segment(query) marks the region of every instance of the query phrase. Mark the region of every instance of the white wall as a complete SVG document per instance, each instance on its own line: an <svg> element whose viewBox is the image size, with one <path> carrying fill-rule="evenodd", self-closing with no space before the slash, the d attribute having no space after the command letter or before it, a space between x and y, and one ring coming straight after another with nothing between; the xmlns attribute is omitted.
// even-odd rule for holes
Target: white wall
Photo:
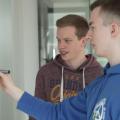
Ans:
<svg viewBox="0 0 120 120"><path fill-rule="evenodd" d="M10 69L11 71L11 75L13 76L14 80L14 81L17 85L33 94L34 91L35 79L38 69L38 41L38 35L37 14L37 0L0 0L0 69ZM0 120L25 120L28 118L24 114L16 110L15 105L11 98L10 98L1 92L0 93Z"/></svg>
<svg viewBox="0 0 120 120"><path fill-rule="evenodd" d="M12 68L11 61L11 49L10 51L11 45L11 23L10 19L11 19L10 13L11 15L10 8L10 1L8 0L0 0L0 69L4 68L7 69ZM11 119L11 120L13 119L13 115L11 117L11 114L13 114L13 103L10 101L9 97L5 96L1 91L0 93L0 120L6 120ZM6 112L7 114L7 115L5 114Z"/></svg>

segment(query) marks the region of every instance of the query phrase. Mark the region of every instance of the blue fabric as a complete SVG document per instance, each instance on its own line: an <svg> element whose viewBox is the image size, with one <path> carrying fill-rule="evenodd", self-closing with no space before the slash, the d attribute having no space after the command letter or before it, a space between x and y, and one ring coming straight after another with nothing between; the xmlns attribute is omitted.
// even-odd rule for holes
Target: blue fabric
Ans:
<svg viewBox="0 0 120 120"><path fill-rule="evenodd" d="M100 77L95 80L90 84L81 92L76 97L72 97L69 99L64 100L62 103L55 105L52 104L48 102L46 102L40 99L38 99L32 96L25 92L19 101L18 104L17 108L30 115L31 116L32 116L38 120L120 120L120 74L120 65L117 65L110 67L109 63L104 70L104 75Z"/></svg>

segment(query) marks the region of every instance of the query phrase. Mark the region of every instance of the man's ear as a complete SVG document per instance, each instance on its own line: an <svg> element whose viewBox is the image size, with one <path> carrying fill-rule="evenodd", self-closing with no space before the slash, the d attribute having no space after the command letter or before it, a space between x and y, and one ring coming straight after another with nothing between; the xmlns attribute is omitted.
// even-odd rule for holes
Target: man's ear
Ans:
<svg viewBox="0 0 120 120"><path fill-rule="evenodd" d="M118 23L114 22L111 24L111 36L114 37L116 37L119 33L120 35L120 25Z"/></svg>
<svg viewBox="0 0 120 120"><path fill-rule="evenodd" d="M82 37L80 40L81 44L81 47L85 47L86 45L87 40L86 37Z"/></svg>

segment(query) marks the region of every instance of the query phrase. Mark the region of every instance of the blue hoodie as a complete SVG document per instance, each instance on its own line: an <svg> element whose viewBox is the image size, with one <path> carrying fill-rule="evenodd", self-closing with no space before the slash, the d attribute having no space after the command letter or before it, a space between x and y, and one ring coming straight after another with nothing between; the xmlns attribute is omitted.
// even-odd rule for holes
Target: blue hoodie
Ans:
<svg viewBox="0 0 120 120"><path fill-rule="evenodd" d="M72 97L63 101L62 103L55 105L49 102L46 102L40 99L38 99L32 96L25 92L19 101L17 107L19 109L33 117L37 119L35 120L120 120L120 74L120 64L110 67L110 65L108 63L104 71L104 75L98 78L90 84L81 92L76 97Z"/></svg>

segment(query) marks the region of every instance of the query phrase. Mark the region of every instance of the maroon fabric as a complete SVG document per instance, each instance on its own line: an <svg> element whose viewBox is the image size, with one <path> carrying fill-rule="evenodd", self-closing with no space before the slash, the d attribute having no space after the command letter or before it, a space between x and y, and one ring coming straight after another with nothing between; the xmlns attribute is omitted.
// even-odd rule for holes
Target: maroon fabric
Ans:
<svg viewBox="0 0 120 120"><path fill-rule="evenodd" d="M103 72L103 70L101 66L92 55L86 55L87 61L86 61L81 65L80 66L77 70L73 70L68 67L61 58L60 55L57 55L55 59L42 67L40 69L37 75L36 79L35 96L39 98L41 98L47 101L53 102L54 103L58 103L60 98L60 86L62 74L62 67L64 67L64 73L63 71L64 81L64 99L68 97L76 95L79 91L83 89L83 68L85 68L85 73L84 71L85 77L85 83L86 85L90 83L92 80L96 79L96 77L100 76ZM33 120L32 118L29 120Z"/></svg>

